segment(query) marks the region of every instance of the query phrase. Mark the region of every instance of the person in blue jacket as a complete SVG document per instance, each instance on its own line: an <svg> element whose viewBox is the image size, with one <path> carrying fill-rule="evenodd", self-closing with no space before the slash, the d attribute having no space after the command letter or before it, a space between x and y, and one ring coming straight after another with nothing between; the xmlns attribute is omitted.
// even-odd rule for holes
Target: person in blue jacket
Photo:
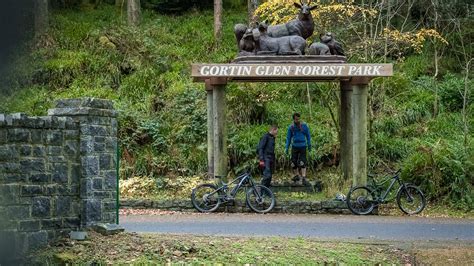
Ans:
<svg viewBox="0 0 474 266"><path fill-rule="evenodd" d="M311 139L310 132L309 128L307 124L302 122L300 118L302 116L298 113L293 113L293 122L288 128L286 140L285 153L288 154L289 148L291 144L291 165L294 171L295 176L293 177L293 181L297 183L301 183L306 186L310 185L306 178L306 172L307 158L306 153L311 151Z"/></svg>

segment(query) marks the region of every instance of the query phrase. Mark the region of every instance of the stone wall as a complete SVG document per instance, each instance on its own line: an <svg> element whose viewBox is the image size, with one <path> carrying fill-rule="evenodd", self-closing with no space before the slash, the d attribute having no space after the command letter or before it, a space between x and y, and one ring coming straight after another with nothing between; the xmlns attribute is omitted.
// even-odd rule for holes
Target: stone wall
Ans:
<svg viewBox="0 0 474 266"><path fill-rule="evenodd" d="M4 251L10 249L15 252L22 253L45 245L52 240L71 231L86 227L98 222L115 223L116 219L117 173L116 168L117 130L116 114L110 101L94 99L59 100L55 109L50 109L46 117L29 117L23 114L0 115L0 225L2 230L0 240L5 246L0 248Z"/></svg>
<svg viewBox="0 0 474 266"><path fill-rule="evenodd" d="M350 214L350 213L345 202L333 200L319 201L293 200L278 200L277 197L275 206L271 213L288 213L321 214L325 213L338 214ZM120 203L120 208L153 209L187 212L196 212L190 200L159 200L137 199L122 199ZM246 204L244 200L236 200L234 204L224 205L217 210L217 212L233 212L237 213L244 212L253 212Z"/></svg>

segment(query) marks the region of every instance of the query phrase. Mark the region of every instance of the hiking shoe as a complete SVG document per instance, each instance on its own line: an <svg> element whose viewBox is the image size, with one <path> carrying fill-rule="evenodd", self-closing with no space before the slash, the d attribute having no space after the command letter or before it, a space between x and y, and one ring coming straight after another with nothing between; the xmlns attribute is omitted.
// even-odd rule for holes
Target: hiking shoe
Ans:
<svg viewBox="0 0 474 266"><path fill-rule="evenodd" d="M301 182L301 177L299 175L295 175L292 179L292 180L295 184L299 185L301 184L300 180Z"/></svg>

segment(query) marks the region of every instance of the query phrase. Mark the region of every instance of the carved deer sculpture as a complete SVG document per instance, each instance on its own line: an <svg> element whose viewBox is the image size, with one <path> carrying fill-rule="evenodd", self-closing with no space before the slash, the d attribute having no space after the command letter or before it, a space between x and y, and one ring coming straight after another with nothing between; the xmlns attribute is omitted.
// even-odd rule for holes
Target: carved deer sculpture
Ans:
<svg viewBox="0 0 474 266"><path fill-rule="evenodd" d="M259 43L258 48L257 55L304 55L306 46L306 41L303 37L295 35L296 36L270 37L268 34L268 25L264 22L258 24L258 29L260 33Z"/></svg>
<svg viewBox="0 0 474 266"><path fill-rule="evenodd" d="M241 39L239 43L239 47L240 51L238 55L239 56L244 56L255 55L257 48L257 44L254 39L253 36L252 29L250 28L248 29L247 29L245 33Z"/></svg>
<svg viewBox="0 0 474 266"><path fill-rule="evenodd" d="M317 8L317 5L313 6L310 6L311 0L304 4L301 0L300 3L294 3L294 6L300 10L297 18L288 22L283 24L273 25L268 25L267 33L268 37L275 37L292 36L294 35L299 36L305 39L309 38L313 34L314 30L314 21L312 16L311 11ZM234 32L236 37L237 43L240 49L240 41L248 29L247 25L243 24L236 24L234 28ZM258 29L253 29L254 40L258 43L259 39L260 33Z"/></svg>

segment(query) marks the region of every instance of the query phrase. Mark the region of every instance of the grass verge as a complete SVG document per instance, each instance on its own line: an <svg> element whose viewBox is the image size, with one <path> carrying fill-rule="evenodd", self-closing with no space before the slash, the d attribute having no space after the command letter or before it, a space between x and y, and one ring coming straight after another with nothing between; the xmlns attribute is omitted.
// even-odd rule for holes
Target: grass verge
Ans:
<svg viewBox="0 0 474 266"><path fill-rule="evenodd" d="M229 237L216 237L181 235L169 235L124 233L106 237L90 231L90 240L80 242L67 239L60 241L56 245L40 251L30 257L31 263L48 264L126 264L141 265L170 263L175 264L203 264L218 263L241 264L311 264L332 263L357 264L400 264L410 262L412 257L404 251L391 245L342 243L336 242L321 242L314 239L274 237L267 238Z"/></svg>

